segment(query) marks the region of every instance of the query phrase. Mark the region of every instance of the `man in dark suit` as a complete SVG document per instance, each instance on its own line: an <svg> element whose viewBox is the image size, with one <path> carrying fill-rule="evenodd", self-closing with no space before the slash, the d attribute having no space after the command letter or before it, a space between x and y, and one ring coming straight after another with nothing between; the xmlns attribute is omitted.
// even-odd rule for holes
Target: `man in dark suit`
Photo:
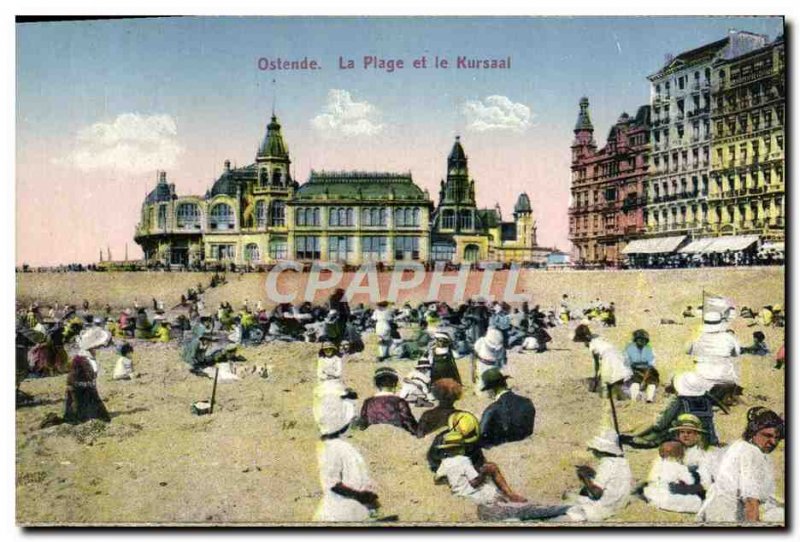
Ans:
<svg viewBox="0 0 800 542"><path fill-rule="evenodd" d="M499 369L494 368L482 373L482 391L487 391L495 400L483 413L480 425L480 441L482 446L487 448L510 442L522 440L530 436L533 432L535 413L535 409L531 400L514 393L509 389L506 380L511 377L503 375Z"/></svg>

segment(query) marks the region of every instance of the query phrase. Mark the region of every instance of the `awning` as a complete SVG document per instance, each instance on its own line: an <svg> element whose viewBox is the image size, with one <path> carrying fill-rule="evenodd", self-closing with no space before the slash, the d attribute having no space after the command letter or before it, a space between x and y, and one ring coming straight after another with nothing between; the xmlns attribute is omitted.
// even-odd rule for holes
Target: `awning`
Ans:
<svg viewBox="0 0 800 542"><path fill-rule="evenodd" d="M759 241L759 235L746 235L744 236L728 236L715 238L713 243L704 251L706 252L721 253L729 251L735 252L745 250Z"/></svg>
<svg viewBox="0 0 800 542"><path fill-rule="evenodd" d="M678 252L688 254L700 254L706 252L709 247L714 244L715 238L703 238L694 240L685 246L681 248Z"/></svg>
<svg viewBox="0 0 800 542"><path fill-rule="evenodd" d="M685 236L668 237L647 239L642 239L631 241L622 252L624 254L649 254L672 253L677 249L686 238Z"/></svg>
<svg viewBox="0 0 800 542"><path fill-rule="evenodd" d="M723 253L729 251L735 252L747 249L759 240L758 235L748 235L744 236L731 236L696 239L680 249L678 253L692 254Z"/></svg>

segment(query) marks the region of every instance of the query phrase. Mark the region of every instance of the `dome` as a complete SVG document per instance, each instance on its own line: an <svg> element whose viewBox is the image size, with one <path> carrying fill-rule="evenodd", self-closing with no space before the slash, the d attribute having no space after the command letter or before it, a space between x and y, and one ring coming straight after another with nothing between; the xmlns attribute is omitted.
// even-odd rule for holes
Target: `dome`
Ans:
<svg viewBox="0 0 800 542"><path fill-rule="evenodd" d="M528 213L532 212L532 208L530 202L529 196L525 193L520 194L516 203L514 207L514 213Z"/></svg>

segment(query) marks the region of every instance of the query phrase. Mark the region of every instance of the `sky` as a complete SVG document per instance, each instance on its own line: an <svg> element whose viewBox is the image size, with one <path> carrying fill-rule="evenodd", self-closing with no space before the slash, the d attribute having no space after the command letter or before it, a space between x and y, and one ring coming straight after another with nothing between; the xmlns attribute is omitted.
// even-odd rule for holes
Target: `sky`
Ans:
<svg viewBox="0 0 800 542"><path fill-rule="evenodd" d="M311 169L409 172L436 199L454 137L461 135L480 207L500 206L506 221L520 192L528 192L537 219L539 244L568 250L570 149L580 96L588 96L597 144L604 145L609 128L623 111L632 114L650 98L647 76L659 70L667 54L676 54L724 37L731 28L765 34L772 40L783 31L783 19L762 17L620 18L225 18L147 19L17 24L16 83L16 263L36 265L97 261L101 248L117 259L142 257L133 237L143 198L155 185L158 169L163 169L180 194L203 194L221 173L226 159L239 166L252 163L274 106L292 157L294 179L305 183ZM510 70L463 70L452 67L459 55L482 59L511 59ZM317 60L321 70L260 70L259 59ZM406 63L392 72L363 66L365 55ZM355 69L339 69L339 57L354 60ZM448 69L432 67L436 56L451 61ZM413 60L426 56L427 68L413 68Z"/></svg>

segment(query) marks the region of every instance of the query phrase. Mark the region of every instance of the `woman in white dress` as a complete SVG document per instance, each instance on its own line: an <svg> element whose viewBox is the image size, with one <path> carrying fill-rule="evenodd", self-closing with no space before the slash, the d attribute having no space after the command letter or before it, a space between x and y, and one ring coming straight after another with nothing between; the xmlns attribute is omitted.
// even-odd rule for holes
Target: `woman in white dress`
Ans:
<svg viewBox="0 0 800 542"><path fill-rule="evenodd" d="M356 448L342 438L348 429L356 413L355 404L342 389L337 391L337 386L328 385L315 397L314 416L321 436L317 448L321 483L323 494L322 500L314 516L314 521L331 522L359 522L369 520L380 506L374 483L370 478L367 463Z"/></svg>
<svg viewBox="0 0 800 542"><path fill-rule="evenodd" d="M709 490L706 501L698 516L701 521L719 523L761 522L784 523L784 509L775 496L775 489L774 469L769 456L784 437L785 431L784 420L776 413L763 407L752 407L747 414L747 426L742 438L729 446L722 457L714 482Z"/></svg>

